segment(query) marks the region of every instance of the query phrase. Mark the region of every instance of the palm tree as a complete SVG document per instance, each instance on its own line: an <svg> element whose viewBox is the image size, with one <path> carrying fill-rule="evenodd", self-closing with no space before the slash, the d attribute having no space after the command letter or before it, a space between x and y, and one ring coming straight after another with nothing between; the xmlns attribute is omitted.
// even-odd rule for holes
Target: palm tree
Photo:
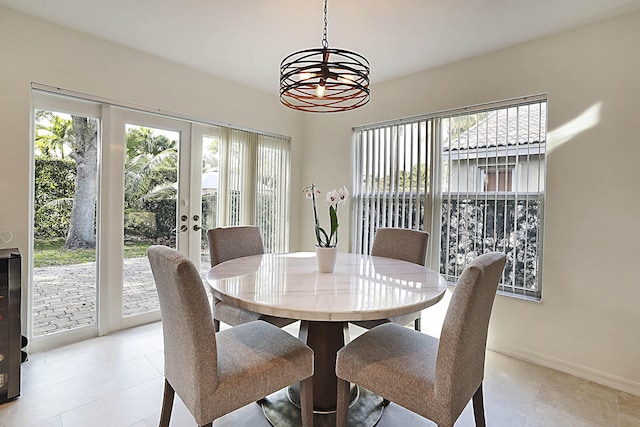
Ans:
<svg viewBox="0 0 640 427"><path fill-rule="evenodd" d="M177 191L177 158L176 141L170 141L165 135L153 136L153 130L144 128L132 128L127 131L127 147L125 159L125 226L131 234L156 237L158 228L167 228L167 227L158 227L156 216L150 207L151 201L175 199ZM173 223L168 227L173 229Z"/></svg>
<svg viewBox="0 0 640 427"><path fill-rule="evenodd" d="M35 144L41 155L46 158L65 158L65 146L70 146L73 140L71 120L49 111L41 110L37 110L36 115L36 121Z"/></svg>

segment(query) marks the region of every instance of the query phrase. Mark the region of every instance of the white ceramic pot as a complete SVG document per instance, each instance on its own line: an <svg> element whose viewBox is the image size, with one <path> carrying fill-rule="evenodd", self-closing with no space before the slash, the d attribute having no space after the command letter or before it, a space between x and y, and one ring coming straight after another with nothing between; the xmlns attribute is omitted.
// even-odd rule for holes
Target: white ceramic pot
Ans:
<svg viewBox="0 0 640 427"><path fill-rule="evenodd" d="M338 250L337 252L337 247L320 247L316 246L316 260L319 273L331 273L334 271Z"/></svg>

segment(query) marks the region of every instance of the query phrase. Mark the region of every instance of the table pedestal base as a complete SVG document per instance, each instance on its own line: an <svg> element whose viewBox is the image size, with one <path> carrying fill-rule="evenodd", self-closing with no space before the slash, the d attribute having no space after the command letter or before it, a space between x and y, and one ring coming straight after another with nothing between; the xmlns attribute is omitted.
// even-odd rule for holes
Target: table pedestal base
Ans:
<svg viewBox="0 0 640 427"><path fill-rule="evenodd" d="M259 401L265 416L271 425L275 427L301 427L301 416L299 402L296 395L288 388L279 391ZM386 403L381 397L365 389L359 387L354 398L349 407L349 426L372 427L380 420ZM314 427L335 427L335 411L314 411Z"/></svg>
<svg viewBox="0 0 640 427"><path fill-rule="evenodd" d="M349 341L348 328L348 322L301 321L299 339L314 350L313 396L314 418L314 427L335 427L335 412L337 397L337 378L335 372L336 353ZM299 394L299 383L266 397L258 402L262 407L265 416L272 426L279 427L299 427L301 423L301 418ZM365 389L358 387L352 387L352 400L349 407L349 426L372 427L380 420L384 408L388 403L380 397Z"/></svg>

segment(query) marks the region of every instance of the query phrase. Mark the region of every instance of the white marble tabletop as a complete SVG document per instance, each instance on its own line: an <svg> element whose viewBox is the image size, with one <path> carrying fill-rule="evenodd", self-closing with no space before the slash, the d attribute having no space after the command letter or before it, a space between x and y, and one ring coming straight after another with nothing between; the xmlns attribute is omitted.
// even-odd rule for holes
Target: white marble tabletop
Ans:
<svg viewBox="0 0 640 427"><path fill-rule="evenodd" d="M318 273L314 253L301 252L286 254L267 254L233 259L217 265L208 272L207 280L217 297L241 308L268 315L314 321L351 321L380 319L417 312L441 300L446 290L446 282L442 276L426 267L403 261L387 258L348 253L339 253L334 273Z"/></svg>

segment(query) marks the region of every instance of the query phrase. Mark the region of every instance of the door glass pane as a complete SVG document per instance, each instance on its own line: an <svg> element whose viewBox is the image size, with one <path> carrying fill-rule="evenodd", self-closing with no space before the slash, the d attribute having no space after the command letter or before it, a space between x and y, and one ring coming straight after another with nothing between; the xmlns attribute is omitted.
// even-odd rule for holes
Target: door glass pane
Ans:
<svg viewBox="0 0 640 427"><path fill-rule="evenodd" d="M159 244L176 248L176 214L179 132L126 124L125 180L124 199L124 249L123 272L123 313L125 317L142 314L160 309L152 273L146 255L146 250L150 245Z"/></svg>
<svg viewBox="0 0 640 427"><path fill-rule="evenodd" d="M219 137L204 135L202 139L203 148L202 153L202 189L201 196L202 200L201 245L201 271L206 274L210 267L210 259L208 249L207 230L218 226L218 218L217 214L218 204L219 172L219 152L220 142Z"/></svg>
<svg viewBox="0 0 640 427"><path fill-rule="evenodd" d="M36 109L34 151L35 155L34 222L34 258L33 281L33 336L36 337L78 328L97 325L96 306L96 228L97 166L99 139L99 121L94 118Z"/></svg>

